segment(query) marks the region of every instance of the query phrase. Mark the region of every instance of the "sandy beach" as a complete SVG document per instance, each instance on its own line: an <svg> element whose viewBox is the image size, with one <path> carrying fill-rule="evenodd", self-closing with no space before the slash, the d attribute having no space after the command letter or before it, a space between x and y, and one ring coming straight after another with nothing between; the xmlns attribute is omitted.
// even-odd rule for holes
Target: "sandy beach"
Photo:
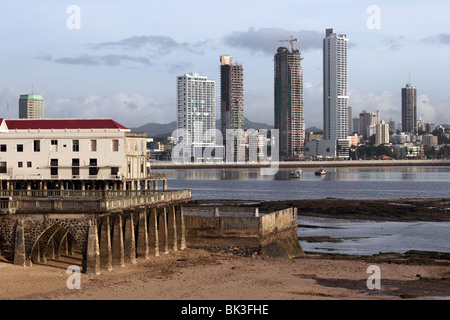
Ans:
<svg viewBox="0 0 450 320"><path fill-rule="evenodd" d="M47 265L34 265L28 268L18 267L6 262L0 262L0 299L24 300L313 300L349 300L386 299L390 300L410 298L415 299L438 299L450 296L450 266L428 265L408 265L393 263L376 263L381 272L381 290L368 290L367 281L371 274L367 273L368 268L374 262L309 254L302 258L270 260L247 258L187 248L186 250L165 255L122 268L116 268L112 271L105 271L99 276L81 275L80 289L68 289L67 284L70 274L66 273L67 263L54 262L53 266Z"/></svg>
<svg viewBox="0 0 450 320"><path fill-rule="evenodd" d="M81 265L81 258L64 256L62 261L50 261L45 265L35 265L26 268L13 265L4 258L0 258L0 300L178 300L182 301L195 300L398 300L409 299L432 300L450 299L450 253L410 252L403 254L388 253L376 256L354 256L307 253L301 257L270 260L266 259L236 256L226 253L205 251L189 247L185 250L150 258L122 268L117 266L111 271L104 271L99 275L80 274L80 289L68 289L67 281L72 274L66 273L69 265ZM350 219L365 219L389 221L449 221L448 208L449 199L421 200L397 200L389 207L386 201L360 200L356 201L328 199L319 201L271 202L262 204L263 208L275 210L278 206L296 206L309 216L336 217ZM374 265L379 267L381 289L369 290L367 280L372 274L367 272L369 267ZM400 206L402 210L396 211L399 202L408 206Z"/></svg>

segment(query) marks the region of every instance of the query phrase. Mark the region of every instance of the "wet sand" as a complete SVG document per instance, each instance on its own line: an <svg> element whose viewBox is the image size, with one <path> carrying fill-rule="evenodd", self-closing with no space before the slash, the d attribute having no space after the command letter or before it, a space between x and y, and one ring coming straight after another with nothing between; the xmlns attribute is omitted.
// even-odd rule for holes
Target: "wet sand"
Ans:
<svg viewBox="0 0 450 320"><path fill-rule="evenodd" d="M105 271L99 276L81 275L81 290L68 290L66 282L70 275L65 272L69 264L81 264L81 260L49 261L50 265L35 265L27 268L15 266L4 259L0 259L0 299L23 300L249 300L386 300L419 299L450 299L450 254L413 252L406 254L387 254L369 257L306 253L302 258L268 260L240 257L188 248L183 251L173 252L123 268L117 267L112 271ZM299 207L299 215L386 221L449 221L450 199L412 200L350 200L328 199L298 201L266 202L261 204L263 210L273 210L290 206ZM373 264L380 268L381 290L369 290L366 283L370 275L367 270Z"/></svg>
<svg viewBox="0 0 450 320"><path fill-rule="evenodd" d="M189 248L185 250L153 258L147 261L139 261L134 265L103 272L103 274L96 276L81 274L81 289L67 289L67 280L70 275L66 273L67 264L56 263L52 266L37 265L27 268L20 267L4 262L0 262L0 299L51 300L313 300L365 300L436 299L436 297L450 297L450 260L446 264L424 265L396 263L391 260L366 261L356 258L344 258L332 255L307 254L303 257L291 259L266 260L240 257ZM381 290L368 290L367 283L369 276L366 269L373 264L379 266L381 273ZM401 257L396 257L401 261L406 261Z"/></svg>

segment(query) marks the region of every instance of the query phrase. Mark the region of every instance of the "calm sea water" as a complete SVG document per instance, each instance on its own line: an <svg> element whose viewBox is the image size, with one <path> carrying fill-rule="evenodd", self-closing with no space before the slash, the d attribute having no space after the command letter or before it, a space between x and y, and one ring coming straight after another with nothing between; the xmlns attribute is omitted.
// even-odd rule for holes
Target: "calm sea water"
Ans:
<svg viewBox="0 0 450 320"><path fill-rule="evenodd" d="M190 189L194 198L199 200L204 199L259 200L281 200L334 198L353 199L381 199L404 198L445 198L450 197L450 167L378 167L374 168L327 168L327 174L323 177L314 176L315 169L305 169L302 179L289 179L289 173L293 170L281 168L275 176L263 176L259 169L213 169L167 170L169 189Z"/></svg>
<svg viewBox="0 0 450 320"><path fill-rule="evenodd" d="M280 169L275 176L263 176L259 169L238 169L164 170L167 174L169 189L190 189L194 198L198 200L223 199L234 200L279 200L336 198L349 199L441 198L450 198L450 167L372 167L368 168L328 168L326 176L322 177L314 176L315 169L305 169L302 179L289 179L290 169ZM310 225L323 228L298 228L298 234L303 237L324 236L343 239L339 243L323 242L317 243L301 241L303 250L313 252L331 252L345 254L355 254L370 255L382 252L404 252L411 250L450 252L450 223L414 222L409 223L399 222L376 222L303 217L299 216L299 225Z"/></svg>

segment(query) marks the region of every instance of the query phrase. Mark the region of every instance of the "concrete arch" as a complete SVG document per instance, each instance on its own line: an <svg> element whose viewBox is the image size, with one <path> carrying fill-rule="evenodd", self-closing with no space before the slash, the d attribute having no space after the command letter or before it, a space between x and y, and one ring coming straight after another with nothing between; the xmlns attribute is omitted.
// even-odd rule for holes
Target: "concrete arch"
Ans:
<svg viewBox="0 0 450 320"><path fill-rule="evenodd" d="M25 234L28 234L25 238L25 260L31 262L29 263L36 262L45 263L48 257L54 259L60 256L60 251L63 246L62 240L69 241L67 245L72 249L75 243L80 249L82 255L82 259L85 260L86 258L87 238L89 226L89 219L81 222L79 218L72 221L69 219L47 219L39 224L33 223L32 225L29 223L25 224Z"/></svg>

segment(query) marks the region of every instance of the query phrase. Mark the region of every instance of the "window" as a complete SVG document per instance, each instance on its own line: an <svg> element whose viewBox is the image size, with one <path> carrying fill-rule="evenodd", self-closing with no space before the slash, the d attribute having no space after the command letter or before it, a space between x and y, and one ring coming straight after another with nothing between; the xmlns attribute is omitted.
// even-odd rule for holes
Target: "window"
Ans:
<svg viewBox="0 0 450 320"><path fill-rule="evenodd" d="M111 167L111 175L113 176L117 176L119 171L119 168L117 167Z"/></svg>
<svg viewBox="0 0 450 320"><path fill-rule="evenodd" d="M73 140L72 142L73 152L79 152L79 140Z"/></svg>
<svg viewBox="0 0 450 320"><path fill-rule="evenodd" d="M89 175L92 176L96 175L98 174L99 168L97 166L97 159L92 159L94 158L90 159L89 168Z"/></svg>
<svg viewBox="0 0 450 320"><path fill-rule="evenodd" d="M53 176L57 176L58 174L58 159L51 159L50 164L51 175Z"/></svg>
<svg viewBox="0 0 450 320"><path fill-rule="evenodd" d="M23 162L18 162L18 168L22 168L23 166Z"/></svg>
<svg viewBox="0 0 450 320"><path fill-rule="evenodd" d="M1 146L0 144L0 152L7 152L7 145L6 144L2 144Z"/></svg>
<svg viewBox="0 0 450 320"><path fill-rule="evenodd" d="M50 148L52 152L58 151L58 140L51 140L51 148Z"/></svg>
<svg viewBox="0 0 450 320"><path fill-rule="evenodd" d="M114 152L118 152L119 150L119 140L112 140L112 151Z"/></svg>
<svg viewBox="0 0 450 320"><path fill-rule="evenodd" d="M40 152L40 140L34 140L33 144L34 152Z"/></svg>
<svg viewBox="0 0 450 320"><path fill-rule="evenodd" d="M90 151L92 152L96 152L97 150L97 140L90 140Z"/></svg>
<svg viewBox="0 0 450 320"><path fill-rule="evenodd" d="M17 152L23 152L23 144L17 144Z"/></svg>
<svg viewBox="0 0 450 320"><path fill-rule="evenodd" d="M79 176L80 172L80 167L79 169L80 164L80 160L78 159L72 159L72 176Z"/></svg>
<svg viewBox="0 0 450 320"><path fill-rule="evenodd" d="M32 163L33 162L29 161L28 160L27 165L28 168L32 168Z"/></svg>
<svg viewBox="0 0 450 320"><path fill-rule="evenodd" d="M7 162L0 162L0 173L7 173Z"/></svg>

